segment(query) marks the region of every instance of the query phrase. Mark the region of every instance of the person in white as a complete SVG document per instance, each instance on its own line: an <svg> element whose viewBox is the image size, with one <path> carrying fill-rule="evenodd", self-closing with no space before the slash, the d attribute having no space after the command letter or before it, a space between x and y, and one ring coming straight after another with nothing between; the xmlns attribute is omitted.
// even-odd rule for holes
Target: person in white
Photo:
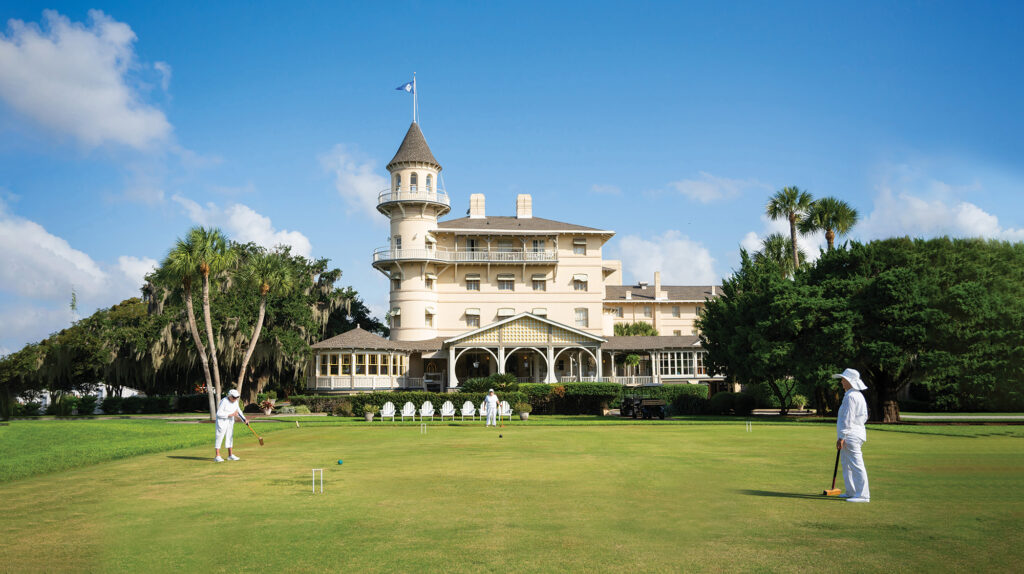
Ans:
<svg viewBox="0 0 1024 574"><path fill-rule="evenodd" d="M857 370L848 368L842 374L832 375L841 380L845 393L837 418L837 437L836 448L840 451L840 455L846 492L840 496L848 502L870 502L870 494L868 478L862 455L862 445L867 440L865 424L868 418L867 403L861 391L867 389Z"/></svg>
<svg viewBox="0 0 1024 574"><path fill-rule="evenodd" d="M246 420L240 408L239 393L236 389L231 389L219 404L216 415L215 448L215 462L225 462L220 453L222 440L229 451L227 460L241 460L232 452L233 442L233 426L236 418L245 424Z"/></svg>
<svg viewBox="0 0 1024 574"><path fill-rule="evenodd" d="M496 419L498 408L499 400L493 390L494 389L489 389L488 394L485 398L486 412L486 422L485 426L497 426Z"/></svg>

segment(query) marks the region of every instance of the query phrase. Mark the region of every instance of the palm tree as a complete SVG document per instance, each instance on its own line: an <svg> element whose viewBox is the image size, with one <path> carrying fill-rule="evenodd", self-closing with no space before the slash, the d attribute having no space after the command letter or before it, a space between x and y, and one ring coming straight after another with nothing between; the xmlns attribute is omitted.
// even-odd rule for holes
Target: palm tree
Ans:
<svg viewBox="0 0 1024 574"><path fill-rule="evenodd" d="M800 233L806 234L821 230L825 232L828 252L833 249L835 237L846 235L858 221L859 216L858 212L844 201L831 197L824 197L813 202L805 217L799 224Z"/></svg>
<svg viewBox="0 0 1024 574"><path fill-rule="evenodd" d="M216 391L216 398L218 405L221 398L222 388L220 377L216 344L211 317L209 291L211 274L215 278L232 265L235 258L235 251L231 248L228 240L220 230L215 228L205 228L197 226L191 229L188 235L189 239L195 246L196 261L202 280L203 313L210 350L213 379Z"/></svg>
<svg viewBox="0 0 1024 574"><path fill-rule="evenodd" d="M280 251L268 253L261 249L249 255L244 268L240 271L239 276L244 286L255 289L260 294L260 301L257 321L253 334L242 361L239 375L235 387L240 393L244 381L247 368L258 341L264 323L267 298L270 293L281 294L286 294L291 291L295 283L294 274Z"/></svg>
<svg viewBox="0 0 1024 574"><path fill-rule="evenodd" d="M766 214L773 220L788 219L790 226L790 231L792 246L792 261L794 270L799 267L797 236L797 225L811 206L813 199L809 193L794 186L789 186L778 191L770 199L766 209Z"/></svg>
<svg viewBox="0 0 1024 574"><path fill-rule="evenodd" d="M790 256L792 249L791 240L779 233L767 235L762 242L762 249L753 256L756 263L769 263L778 267L783 278L789 277L795 273L795 269L793 265L793 260ZM806 259L806 255L803 250L798 250L798 259L801 263Z"/></svg>
<svg viewBox="0 0 1024 574"><path fill-rule="evenodd" d="M188 326L199 355L206 383L212 420L215 418L219 397L215 397L215 388L212 381L207 352L198 330L194 310L192 288L194 282L198 277L200 264L199 247L195 241L195 235L190 232L185 239L179 238L164 260L156 274L157 281L175 290L180 286L183 292L183 298L187 314Z"/></svg>

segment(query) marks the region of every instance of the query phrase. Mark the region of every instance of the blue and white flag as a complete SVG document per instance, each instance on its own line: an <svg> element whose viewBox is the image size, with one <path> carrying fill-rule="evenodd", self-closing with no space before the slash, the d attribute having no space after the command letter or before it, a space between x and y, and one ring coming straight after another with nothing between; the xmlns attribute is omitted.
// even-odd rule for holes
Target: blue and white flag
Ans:
<svg viewBox="0 0 1024 574"><path fill-rule="evenodd" d="M415 89L414 82L408 82L396 88L396 90L403 91L409 93L413 93Z"/></svg>

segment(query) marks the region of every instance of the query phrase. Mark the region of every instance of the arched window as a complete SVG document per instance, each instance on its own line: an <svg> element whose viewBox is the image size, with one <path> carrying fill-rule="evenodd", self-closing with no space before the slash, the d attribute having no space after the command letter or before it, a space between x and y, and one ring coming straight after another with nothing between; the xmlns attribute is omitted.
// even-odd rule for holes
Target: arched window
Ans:
<svg viewBox="0 0 1024 574"><path fill-rule="evenodd" d="M401 185L401 175L399 174L395 174L394 177L394 191L396 192L400 191Z"/></svg>
<svg viewBox="0 0 1024 574"><path fill-rule="evenodd" d="M432 175L428 174L425 179L426 189L427 192L432 192Z"/></svg>
<svg viewBox="0 0 1024 574"><path fill-rule="evenodd" d="M417 173L413 172L410 176L410 192L417 192L418 181L418 177Z"/></svg>

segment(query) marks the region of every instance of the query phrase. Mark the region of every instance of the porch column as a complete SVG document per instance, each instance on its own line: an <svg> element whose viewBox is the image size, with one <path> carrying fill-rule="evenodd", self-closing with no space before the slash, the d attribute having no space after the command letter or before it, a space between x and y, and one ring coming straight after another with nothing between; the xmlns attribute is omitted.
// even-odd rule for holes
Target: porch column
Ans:
<svg viewBox="0 0 1024 574"><path fill-rule="evenodd" d="M602 376L602 364L603 358L602 351L599 346L596 350L596 357L597 369L596 373L598 382L601 382Z"/></svg>
<svg viewBox="0 0 1024 574"><path fill-rule="evenodd" d="M450 346L448 350L448 388L458 388L458 381L455 372L455 350L454 346Z"/></svg>
<svg viewBox="0 0 1024 574"><path fill-rule="evenodd" d="M655 367L656 365L656 352L654 351L649 352L651 364L651 369L652 383L660 383L660 378Z"/></svg>
<svg viewBox="0 0 1024 574"><path fill-rule="evenodd" d="M555 369L554 358L554 351L552 346L548 346L546 360L547 358L547 375L545 383L553 383L557 382L557 380L554 373Z"/></svg>
<svg viewBox="0 0 1024 574"><path fill-rule="evenodd" d="M394 364L394 353L390 351L389 356L388 372L389 378L389 389L393 390L395 387L395 382L394 371L395 373Z"/></svg>
<svg viewBox="0 0 1024 574"><path fill-rule="evenodd" d="M355 383L356 365L356 354L351 352L350 357L350 390L355 388L354 381Z"/></svg>
<svg viewBox="0 0 1024 574"><path fill-rule="evenodd" d="M505 350L504 346L499 346L498 351L498 367L497 374L505 374Z"/></svg>

